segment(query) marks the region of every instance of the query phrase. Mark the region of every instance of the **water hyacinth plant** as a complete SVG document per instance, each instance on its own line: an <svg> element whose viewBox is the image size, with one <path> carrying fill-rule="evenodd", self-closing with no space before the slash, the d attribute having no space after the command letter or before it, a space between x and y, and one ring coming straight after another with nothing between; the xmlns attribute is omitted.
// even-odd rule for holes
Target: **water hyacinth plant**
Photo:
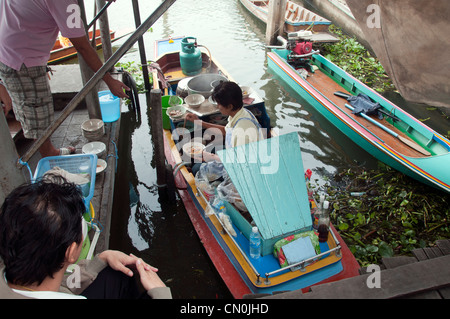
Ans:
<svg viewBox="0 0 450 319"><path fill-rule="evenodd" d="M380 264L382 257L388 257L396 255L410 255L413 249L433 246L436 240L448 238L450 233L450 196L416 181L382 164L380 170L374 171L360 171L348 170L336 175L335 180L327 184L322 191L326 193L332 205L331 220L361 265Z"/></svg>

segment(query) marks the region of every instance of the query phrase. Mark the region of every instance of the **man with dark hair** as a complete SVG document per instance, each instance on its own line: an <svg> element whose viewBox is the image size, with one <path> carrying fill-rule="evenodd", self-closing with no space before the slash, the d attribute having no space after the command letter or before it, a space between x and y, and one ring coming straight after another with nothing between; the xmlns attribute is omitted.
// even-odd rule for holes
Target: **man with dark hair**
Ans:
<svg viewBox="0 0 450 319"><path fill-rule="evenodd" d="M91 260L78 262L79 272L75 288L65 287L68 281L66 271L69 265L74 264L79 258L83 241L83 225L82 214L86 211L81 191L75 184L63 181L56 183L43 180L34 183L17 187L5 200L0 211L0 257L4 264L0 269L0 298L50 298L54 299L71 298L136 298L133 275L129 266L136 266L142 285L151 298L171 298L170 289L165 286L156 273L157 269L146 264L140 258L117 251L108 250L101 253Z"/></svg>

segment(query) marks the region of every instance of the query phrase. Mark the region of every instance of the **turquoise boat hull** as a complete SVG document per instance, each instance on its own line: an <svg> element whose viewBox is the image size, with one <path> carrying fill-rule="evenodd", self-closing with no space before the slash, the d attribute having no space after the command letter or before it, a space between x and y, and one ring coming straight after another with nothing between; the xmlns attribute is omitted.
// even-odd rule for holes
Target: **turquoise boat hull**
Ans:
<svg viewBox="0 0 450 319"><path fill-rule="evenodd" d="M396 116L401 120L391 123L398 129L432 155L428 156L409 156L397 151L395 147L386 143L370 130L364 127L350 116L343 111L345 102L340 106L333 102L329 92L318 88L305 79L286 61L290 51L285 49L273 49L268 55L268 64L269 68L342 132L362 148L379 160L397 170L421 182L446 192L450 194L450 141L421 122L355 78L350 75L327 59L320 55L313 55L312 64L317 66L320 72L326 75L332 86L338 84L342 90L354 95L361 93L368 95L372 100L379 103L385 111Z"/></svg>

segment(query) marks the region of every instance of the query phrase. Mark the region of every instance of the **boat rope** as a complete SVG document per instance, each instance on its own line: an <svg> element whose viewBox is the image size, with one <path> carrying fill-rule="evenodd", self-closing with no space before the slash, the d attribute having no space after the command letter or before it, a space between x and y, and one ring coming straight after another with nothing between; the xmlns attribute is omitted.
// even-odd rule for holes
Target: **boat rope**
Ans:
<svg viewBox="0 0 450 319"><path fill-rule="evenodd" d="M115 150L115 154L108 154L106 158L107 161L109 157L114 157L116 159L115 164L115 173L117 173L118 161L119 159L118 154L118 150L116 144L113 140L109 141L114 145Z"/></svg>
<svg viewBox="0 0 450 319"><path fill-rule="evenodd" d="M28 163L29 162L25 162L21 160L23 159L21 157L18 161L20 165L25 166L26 166L29 172L30 176L30 180L33 181L33 177L31 169Z"/></svg>

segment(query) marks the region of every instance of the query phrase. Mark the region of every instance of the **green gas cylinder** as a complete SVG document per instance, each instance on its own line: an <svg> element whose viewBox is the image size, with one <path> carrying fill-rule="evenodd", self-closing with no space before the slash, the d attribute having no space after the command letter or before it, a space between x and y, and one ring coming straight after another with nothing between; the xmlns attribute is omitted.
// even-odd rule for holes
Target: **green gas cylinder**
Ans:
<svg viewBox="0 0 450 319"><path fill-rule="evenodd" d="M201 72L202 64L202 59L201 52L199 48L197 48L196 42L196 38L192 37L184 37L181 42L180 63L182 71L185 75L192 76L197 74Z"/></svg>

